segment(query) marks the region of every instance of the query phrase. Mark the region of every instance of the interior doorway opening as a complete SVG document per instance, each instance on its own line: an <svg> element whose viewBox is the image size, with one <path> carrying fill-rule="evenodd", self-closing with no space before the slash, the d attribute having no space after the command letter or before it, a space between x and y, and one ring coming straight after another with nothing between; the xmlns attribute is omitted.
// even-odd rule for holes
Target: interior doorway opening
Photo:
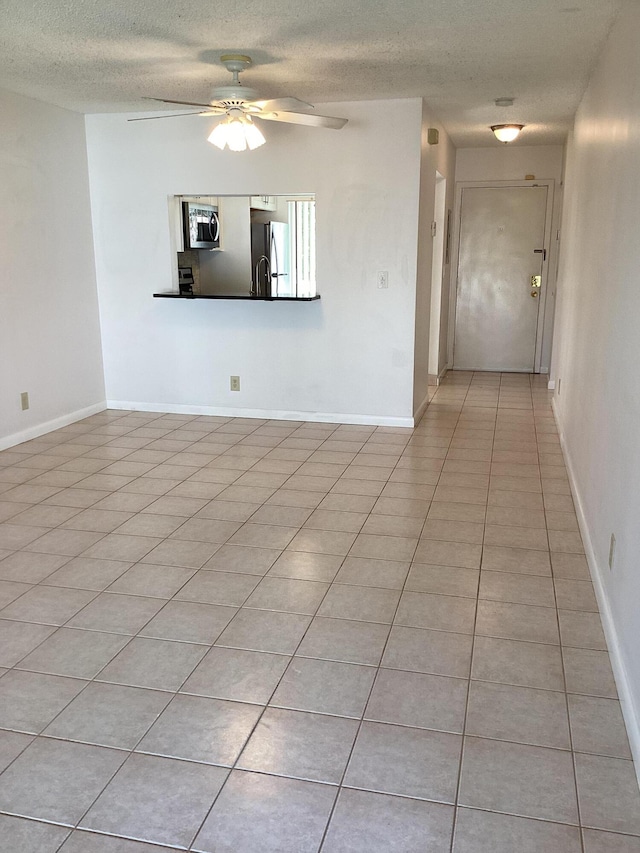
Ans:
<svg viewBox="0 0 640 853"><path fill-rule="evenodd" d="M446 219L446 178L436 170L436 180L433 222L435 226L435 234L433 240L430 316L428 369L429 383L434 385L438 384L441 369L440 364L440 349L443 273L444 275L444 255Z"/></svg>

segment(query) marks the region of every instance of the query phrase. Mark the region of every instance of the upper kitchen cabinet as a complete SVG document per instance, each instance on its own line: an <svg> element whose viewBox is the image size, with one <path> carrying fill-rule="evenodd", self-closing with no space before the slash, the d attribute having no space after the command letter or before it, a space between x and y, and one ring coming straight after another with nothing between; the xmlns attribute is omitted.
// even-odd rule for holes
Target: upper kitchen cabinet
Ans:
<svg viewBox="0 0 640 853"><path fill-rule="evenodd" d="M262 196L250 196L250 209L269 211L276 211L277 207L277 196L260 195Z"/></svg>

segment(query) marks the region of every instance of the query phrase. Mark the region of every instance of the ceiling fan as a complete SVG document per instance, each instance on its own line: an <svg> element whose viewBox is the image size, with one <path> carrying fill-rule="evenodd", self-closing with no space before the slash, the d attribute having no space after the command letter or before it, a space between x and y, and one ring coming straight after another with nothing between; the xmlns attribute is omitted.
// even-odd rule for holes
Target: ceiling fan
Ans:
<svg viewBox="0 0 640 853"><path fill-rule="evenodd" d="M222 149L226 147L236 151L255 148L265 143L265 138L252 119L299 124L334 129L340 129L347 123L347 119L315 114L313 105L293 97L289 97L267 100L259 100L257 91L242 84L238 75L252 64L250 56L229 53L220 57L221 62L233 76L232 84L214 88L210 102L206 104L157 98L147 98L164 103L202 108L195 112L129 119L131 121L141 121L193 115L225 119L217 124L208 138L211 143Z"/></svg>

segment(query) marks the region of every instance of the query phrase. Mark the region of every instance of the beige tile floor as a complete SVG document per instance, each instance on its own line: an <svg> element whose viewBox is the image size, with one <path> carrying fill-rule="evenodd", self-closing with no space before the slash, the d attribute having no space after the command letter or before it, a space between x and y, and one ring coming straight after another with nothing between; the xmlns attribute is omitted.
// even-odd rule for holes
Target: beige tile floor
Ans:
<svg viewBox="0 0 640 853"><path fill-rule="evenodd" d="M0 852L5 853L149 853L172 849L228 853L514 853L640 853L640 796L543 376L456 373L440 385L420 425L415 430L108 411L0 454Z"/></svg>

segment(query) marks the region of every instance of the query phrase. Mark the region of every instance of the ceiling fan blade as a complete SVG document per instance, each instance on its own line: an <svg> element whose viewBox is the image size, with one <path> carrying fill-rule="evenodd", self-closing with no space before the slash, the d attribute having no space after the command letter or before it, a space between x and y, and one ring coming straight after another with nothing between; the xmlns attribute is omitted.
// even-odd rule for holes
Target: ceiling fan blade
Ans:
<svg viewBox="0 0 640 853"><path fill-rule="evenodd" d="M255 101L251 102L250 106L256 106L261 110L267 112L271 112L283 110L288 111L300 111L305 112L311 109L314 109L313 105L293 97L286 97L276 99Z"/></svg>
<svg viewBox="0 0 640 853"><path fill-rule="evenodd" d="M127 121L143 121L161 119L176 117L182 117L192 115L218 115L218 113L188 112L190 113L183 112L178 114L166 114L158 116L148 116L144 117L127 119Z"/></svg>
<svg viewBox="0 0 640 853"><path fill-rule="evenodd" d="M148 97L144 97L145 100L151 100L163 103L172 104L176 104L190 106L196 106L205 108L209 110L212 109L219 109L223 112L225 111L223 107L218 107L209 103L205 104L197 102L190 102L164 99Z"/></svg>
<svg viewBox="0 0 640 853"><path fill-rule="evenodd" d="M256 114L256 118L272 121L291 123L295 123L309 126L330 128L333 129L340 129L347 123L347 119L299 112L277 111L279 112L263 113Z"/></svg>

